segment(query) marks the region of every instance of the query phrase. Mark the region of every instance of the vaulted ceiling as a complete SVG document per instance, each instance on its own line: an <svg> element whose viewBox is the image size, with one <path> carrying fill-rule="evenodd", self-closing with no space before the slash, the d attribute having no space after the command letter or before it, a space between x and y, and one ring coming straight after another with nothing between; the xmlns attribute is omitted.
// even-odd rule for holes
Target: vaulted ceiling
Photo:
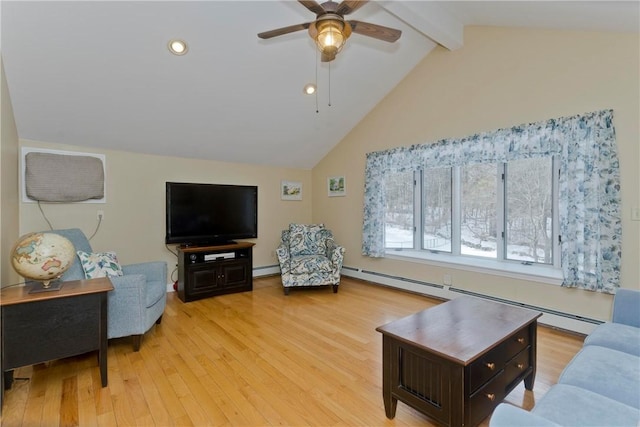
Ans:
<svg viewBox="0 0 640 427"><path fill-rule="evenodd" d="M134 152L299 168L312 168L438 44L454 50L464 46L463 31L465 25L513 26L598 31L638 31L640 16L638 1L539 1L489 2L391 1L369 2L348 17L403 30L400 40L392 44L353 33L342 52L330 63L319 62L317 49L305 30L267 40L257 38L259 32L314 20L314 15L297 1L5 1L1 2L1 51L19 136L24 139ZM186 55L174 56L166 49L169 39L184 39L190 47ZM304 84L317 82L318 96L303 95Z"/></svg>

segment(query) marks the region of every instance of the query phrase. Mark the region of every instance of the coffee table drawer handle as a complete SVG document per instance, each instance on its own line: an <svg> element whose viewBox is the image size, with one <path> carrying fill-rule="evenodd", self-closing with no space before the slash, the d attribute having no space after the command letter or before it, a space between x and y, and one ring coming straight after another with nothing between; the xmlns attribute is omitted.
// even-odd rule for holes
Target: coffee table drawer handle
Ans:
<svg viewBox="0 0 640 427"><path fill-rule="evenodd" d="M494 370L495 368L495 363L491 362L485 364L487 368L491 369L489 370Z"/></svg>
<svg viewBox="0 0 640 427"><path fill-rule="evenodd" d="M496 396L495 395L494 393L487 393L486 396L490 401L494 401Z"/></svg>
<svg viewBox="0 0 640 427"><path fill-rule="evenodd" d="M519 363L516 365L519 370L524 370L525 366L523 363Z"/></svg>
<svg viewBox="0 0 640 427"><path fill-rule="evenodd" d="M518 339L517 337L517 341L519 344L523 344L525 341L525 339L523 337L519 337Z"/></svg>

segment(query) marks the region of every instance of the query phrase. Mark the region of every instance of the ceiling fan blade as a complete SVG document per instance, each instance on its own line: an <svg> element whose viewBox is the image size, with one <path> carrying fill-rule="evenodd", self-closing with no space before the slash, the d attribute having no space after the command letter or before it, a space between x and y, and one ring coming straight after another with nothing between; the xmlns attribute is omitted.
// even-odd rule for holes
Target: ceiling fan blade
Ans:
<svg viewBox="0 0 640 427"><path fill-rule="evenodd" d="M347 15L353 12L361 7L369 1L367 0L344 0L338 7L336 11L337 14L342 16Z"/></svg>
<svg viewBox="0 0 640 427"><path fill-rule="evenodd" d="M299 24L280 28L272 30L259 33L258 37L262 39L267 39L278 36L298 31L308 29L312 22L307 23Z"/></svg>
<svg viewBox="0 0 640 427"><path fill-rule="evenodd" d="M313 0L297 0L309 10L317 15L320 15L325 13L325 11L323 7L315 1Z"/></svg>
<svg viewBox="0 0 640 427"><path fill-rule="evenodd" d="M347 22L351 25L353 33L356 33L389 42L396 42L400 37L402 32L399 30L375 24L351 20Z"/></svg>

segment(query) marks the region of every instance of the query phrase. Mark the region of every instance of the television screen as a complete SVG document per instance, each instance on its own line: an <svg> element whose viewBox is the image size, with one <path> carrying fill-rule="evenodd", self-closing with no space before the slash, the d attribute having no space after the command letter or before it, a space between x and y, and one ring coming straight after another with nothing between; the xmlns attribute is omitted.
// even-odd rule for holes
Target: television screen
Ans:
<svg viewBox="0 0 640 427"><path fill-rule="evenodd" d="M228 243L234 239L251 238L257 238L257 186L184 183L166 182L166 243L177 243L185 245L200 245Z"/></svg>

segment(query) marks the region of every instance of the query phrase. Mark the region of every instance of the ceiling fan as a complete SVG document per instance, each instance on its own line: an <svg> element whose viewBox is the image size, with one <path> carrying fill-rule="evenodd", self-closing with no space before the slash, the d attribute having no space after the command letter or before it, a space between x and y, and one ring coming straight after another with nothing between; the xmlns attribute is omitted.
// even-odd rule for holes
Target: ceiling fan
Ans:
<svg viewBox="0 0 640 427"><path fill-rule="evenodd" d="M355 20L345 20L344 16L353 12L365 4L368 0L345 0L340 3L329 1L320 4L313 0L297 0L317 16L315 21L294 25L259 33L258 38L266 39L302 30L308 29L309 34L316 44L321 52L321 61L328 62L334 60L337 54L342 48L352 32L389 42L395 42L402 35L400 30Z"/></svg>

